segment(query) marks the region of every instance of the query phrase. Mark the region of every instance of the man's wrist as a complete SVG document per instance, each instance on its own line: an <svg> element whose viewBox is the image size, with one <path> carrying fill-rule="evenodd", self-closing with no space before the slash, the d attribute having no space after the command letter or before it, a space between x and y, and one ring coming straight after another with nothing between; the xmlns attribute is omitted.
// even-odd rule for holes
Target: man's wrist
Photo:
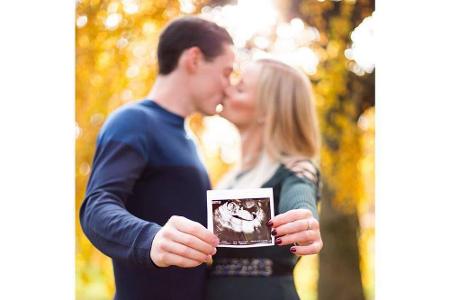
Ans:
<svg viewBox="0 0 450 300"><path fill-rule="evenodd" d="M139 235L136 240L134 248L135 253L135 257L137 264L146 266L157 267L151 259L150 254L154 238L161 228L161 226L155 223L150 223L144 227Z"/></svg>

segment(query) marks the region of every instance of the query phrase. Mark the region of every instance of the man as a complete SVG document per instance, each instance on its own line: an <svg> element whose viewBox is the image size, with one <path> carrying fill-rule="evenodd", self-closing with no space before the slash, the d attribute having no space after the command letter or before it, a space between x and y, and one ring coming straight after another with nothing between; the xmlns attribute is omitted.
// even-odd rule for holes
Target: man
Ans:
<svg viewBox="0 0 450 300"><path fill-rule="evenodd" d="M112 258L116 285L115 299L125 300L144 299L202 299L205 281L206 262L215 254L218 238L206 229L206 191L211 188L208 176L198 157L194 144L185 131L184 118L196 111L210 116L215 113L216 106L222 102L224 91L228 86L234 59L231 36L225 30L213 23L194 17L184 17L171 22L161 34L158 47L158 57L159 73L148 99L120 108L110 116L99 133L91 176L89 180L85 199L80 211L81 225L86 235L99 250Z"/></svg>

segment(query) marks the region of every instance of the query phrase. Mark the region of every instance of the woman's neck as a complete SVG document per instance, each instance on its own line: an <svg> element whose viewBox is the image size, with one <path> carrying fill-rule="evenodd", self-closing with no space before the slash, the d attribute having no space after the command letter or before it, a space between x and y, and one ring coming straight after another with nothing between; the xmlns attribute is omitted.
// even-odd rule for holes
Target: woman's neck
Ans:
<svg viewBox="0 0 450 300"><path fill-rule="evenodd" d="M256 126L258 125L240 130L241 141L242 145L242 153L241 170L248 170L255 166L259 159L263 148L263 135L262 126Z"/></svg>

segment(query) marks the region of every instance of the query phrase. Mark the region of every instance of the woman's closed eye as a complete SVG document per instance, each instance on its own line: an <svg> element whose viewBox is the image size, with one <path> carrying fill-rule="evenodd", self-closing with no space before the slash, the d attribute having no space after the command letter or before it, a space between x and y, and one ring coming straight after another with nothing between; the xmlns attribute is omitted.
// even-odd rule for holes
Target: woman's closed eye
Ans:
<svg viewBox="0 0 450 300"><path fill-rule="evenodd" d="M235 86L237 92L241 93L244 92L244 84L242 80Z"/></svg>

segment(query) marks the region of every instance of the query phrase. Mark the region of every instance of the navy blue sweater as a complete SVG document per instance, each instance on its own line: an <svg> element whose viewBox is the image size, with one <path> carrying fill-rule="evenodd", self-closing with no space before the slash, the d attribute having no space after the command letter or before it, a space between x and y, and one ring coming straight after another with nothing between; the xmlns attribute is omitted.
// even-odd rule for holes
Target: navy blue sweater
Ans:
<svg viewBox="0 0 450 300"><path fill-rule="evenodd" d="M112 258L116 285L115 299L125 300L144 299L204 299L205 265L190 269L184 269L176 267L159 268L150 260L150 250L154 236L172 215L179 215L200 223L206 226L206 190L210 189L210 183L206 172L199 158L194 144L185 131L183 118L164 109L153 101L145 100L125 106L112 113L101 130L98 137L92 171L87 188L86 196L80 211L80 222L87 237L102 252Z"/></svg>

